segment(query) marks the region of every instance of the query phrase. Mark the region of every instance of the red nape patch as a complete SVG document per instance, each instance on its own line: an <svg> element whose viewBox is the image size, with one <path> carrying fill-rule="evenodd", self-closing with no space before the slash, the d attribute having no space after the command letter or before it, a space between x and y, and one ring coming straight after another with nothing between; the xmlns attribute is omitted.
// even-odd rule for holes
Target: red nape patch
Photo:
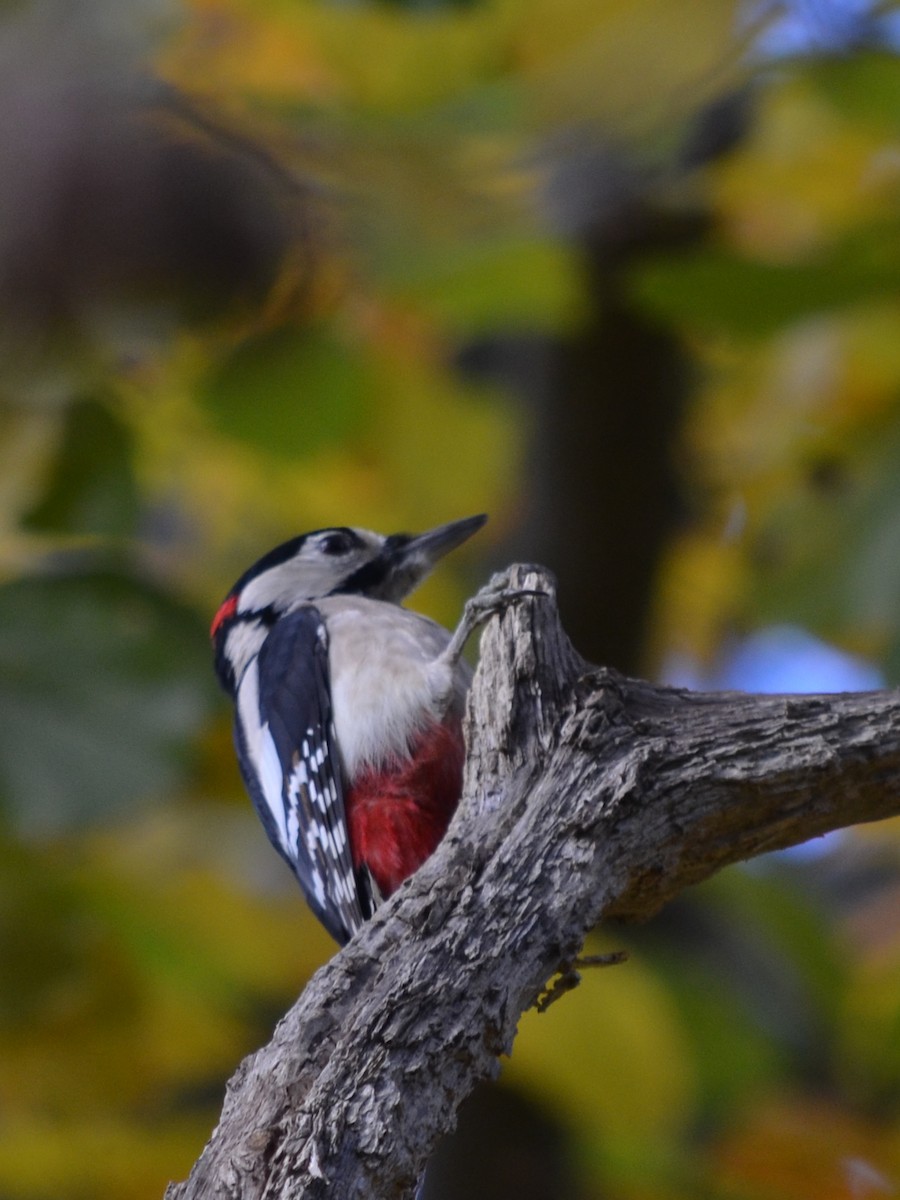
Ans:
<svg viewBox="0 0 900 1200"><path fill-rule="evenodd" d="M384 897L388 896L430 856L445 833L461 794L465 750L460 719L456 718L430 727L420 736L409 758L360 774L349 788L346 803L352 857L355 867L366 865Z"/></svg>
<svg viewBox="0 0 900 1200"><path fill-rule="evenodd" d="M236 612L238 601L236 594L227 598L222 604L215 615L210 628L210 637L214 638L220 626Z"/></svg>

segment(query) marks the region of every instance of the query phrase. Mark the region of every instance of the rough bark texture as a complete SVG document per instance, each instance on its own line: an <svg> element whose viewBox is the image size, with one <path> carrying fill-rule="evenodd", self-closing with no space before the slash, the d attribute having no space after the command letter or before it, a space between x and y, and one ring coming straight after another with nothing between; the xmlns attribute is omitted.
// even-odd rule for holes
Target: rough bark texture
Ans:
<svg viewBox="0 0 900 1200"><path fill-rule="evenodd" d="M438 852L355 939L318 972L265 1048L244 1060L229 1085L221 1121L187 1182L170 1187L166 1200L408 1197L438 1137L453 1125L457 1107L478 1080L495 1075L500 1055L510 1050L520 1015L576 956L585 933L603 915L645 919L679 891L729 863L851 824L900 812L900 700L894 692L790 697L697 693L661 688L588 667L573 651L557 620L551 580L537 568L517 567L512 573L515 586L543 590L549 595L520 602L487 627L469 707L467 783L459 812Z"/></svg>

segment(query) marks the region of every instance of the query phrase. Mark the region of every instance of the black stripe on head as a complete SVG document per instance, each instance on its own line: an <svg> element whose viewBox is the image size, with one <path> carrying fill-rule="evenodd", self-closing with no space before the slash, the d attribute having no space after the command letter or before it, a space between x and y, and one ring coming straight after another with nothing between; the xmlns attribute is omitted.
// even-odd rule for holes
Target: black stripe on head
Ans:
<svg viewBox="0 0 900 1200"><path fill-rule="evenodd" d="M395 534L386 538L378 555L363 565L336 588L332 594L357 594L377 598L383 592L385 584L389 581L393 582L405 548L411 540L412 535L404 534Z"/></svg>
<svg viewBox="0 0 900 1200"><path fill-rule="evenodd" d="M243 573L232 587L230 594L239 594L247 583L271 568L289 560L297 554L305 541L311 535L305 534L295 537L276 546L260 558Z"/></svg>

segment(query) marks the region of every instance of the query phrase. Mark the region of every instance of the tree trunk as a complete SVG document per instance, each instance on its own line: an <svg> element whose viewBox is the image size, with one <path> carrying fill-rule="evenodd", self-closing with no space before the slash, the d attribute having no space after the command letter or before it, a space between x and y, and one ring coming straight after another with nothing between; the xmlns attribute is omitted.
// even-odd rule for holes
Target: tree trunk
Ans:
<svg viewBox="0 0 900 1200"><path fill-rule="evenodd" d="M513 586L547 593L520 601L487 626L469 702L467 783L457 816L439 850L352 941L314 976L267 1046L244 1060L230 1083L220 1123L186 1183L170 1186L166 1200L228 1197L243 1200L399 1198L410 1194L437 1139L454 1125L456 1109L478 1081L496 1075L499 1057L510 1052L519 1016L545 992L548 979L561 973L549 995L564 991L585 933L604 915L644 920L683 888L740 859L795 844L838 827L887 817L900 811L900 702L893 692L787 697L697 693L657 687L587 666L573 650L558 622L552 580L538 568L516 567L510 572Z"/></svg>

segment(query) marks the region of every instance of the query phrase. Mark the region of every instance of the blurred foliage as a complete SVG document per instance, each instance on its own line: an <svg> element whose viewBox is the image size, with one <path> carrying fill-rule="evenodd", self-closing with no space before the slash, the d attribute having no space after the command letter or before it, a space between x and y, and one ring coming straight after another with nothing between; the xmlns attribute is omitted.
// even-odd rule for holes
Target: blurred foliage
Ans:
<svg viewBox="0 0 900 1200"><path fill-rule="evenodd" d="M204 681L205 651L203 623L169 599L129 578L96 572L68 578L17 580L0 589L0 707L2 711L0 755L5 766L2 783L5 816L24 833L51 833L94 817L115 815L124 806L171 789L181 778L186 747L209 711L211 687Z"/></svg>
<svg viewBox="0 0 900 1200"><path fill-rule="evenodd" d="M204 629L223 591L260 551L295 532L340 520L393 531L489 510L492 525L423 589L417 604L451 624L465 594L516 541L530 557L547 521L571 522L565 485L585 461L553 461L542 491L546 430L572 411L559 362L601 330L652 332L633 345L688 382L684 417L660 406L656 423L678 438L645 438L650 473L660 450L678 482L680 508L667 514L643 655L648 671L686 660L712 679L728 641L769 621L793 622L868 658L900 681L900 222L900 61L886 48L772 63L757 53L745 12L722 0L424 0L102 0L79 4L24 0L0 11L0 349L0 1196L13 1200L150 1199L187 1171L213 1124L225 1081L332 950L258 827L236 777L226 706L214 690ZM900 833L892 823L711 880L642 930L604 930L596 949L628 945L628 965L595 972L545 1014L528 1013L505 1075L529 1142L518 1151L484 1118L475 1163L506 1147L488 1195L614 1197L618 1200L864 1200L900 1190ZM606 524L624 528L648 485L627 460L613 504L577 535L588 607L617 587L615 567L592 561ZM536 1121L568 1152L569 1189L538 1189ZM587 422L568 442L592 450L617 427ZM571 565L559 557L563 601Z"/></svg>

